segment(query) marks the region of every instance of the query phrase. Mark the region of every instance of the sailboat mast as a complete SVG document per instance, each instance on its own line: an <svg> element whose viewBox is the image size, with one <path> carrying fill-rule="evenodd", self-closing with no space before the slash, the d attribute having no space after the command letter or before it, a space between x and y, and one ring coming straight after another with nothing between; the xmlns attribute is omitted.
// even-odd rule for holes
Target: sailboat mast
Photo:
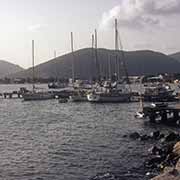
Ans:
<svg viewBox="0 0 180 180"><path fill-rule="evenodd" d="M56 58L56 50L54 50L54 58Z"/></svg>
<svg viewBox="0 0 180 180"><path fill-rule="evenodd" d="M73 38L73 32L71 32L71 50L73 59L72 60L72 81L74 84L75 78L74 65L74 51Z"/></svg>
<svg viewBox="0 0 180 180"><path fill-rule="evenodd" d="M92 34L92 50L94 47L94 34Z"/></svg>
<svg viewBox="0 0 180 180"><path fill-rule="evenodd" d="M116 51L119 50L118 43L118 32L117 23L117 19L115 19L115 49Z"/></svg>
<svg viewBox="0 0 180 180"><path fill-rule="evenodd" d="M100 77L100 69L99 65L98 58L97 45L98 47L97 42L97 31L95 28L95 58L96 70L96 74L98 81Z"/></svg>
<svg viewBox="0 0 180 180"><path fill-rule="evenodd" d="M119 45L118 44L118 26L117 19L115 19L115 71L117 74L117 78L119 81L120 77L120 71L119 73L120 69L120 64L118 56Z"/></svg>
<svg viewBox="0 0 180 180"><path fill-rule="evenodd" d="M34 55L34 40L32 40L32 70L33 72L32 76L33 80L32 78L33 92L35 89L35 84L34 86L35 82L35 76L34 63L35 56Z"/></svg>

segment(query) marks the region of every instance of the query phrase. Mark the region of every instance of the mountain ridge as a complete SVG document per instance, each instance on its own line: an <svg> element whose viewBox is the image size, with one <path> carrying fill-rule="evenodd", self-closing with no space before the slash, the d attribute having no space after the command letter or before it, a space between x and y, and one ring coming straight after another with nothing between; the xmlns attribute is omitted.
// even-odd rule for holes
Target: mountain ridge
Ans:
<svg viewBox="0 0 180 180"><path fill-rule="evenodd" d="M1 78L9 75L10 74L18 72L24 70L23 68L18 65L14 64L4 60L0 60L0 76Z"/></svg>
<svg viewBox="0 0 180 180"><path fill-rule="evenodd" d="M118 55L118 56L122 63L123 55L124 52L125 61L129 75L145 75L161 73L176 73L180 72L180 62L179 62L173 58L166 55L162 53L149 50L139 50L135 51L123 51L118 51ZM63 55L40 64L35 67L35 75L38 79L40 77L43 78L55 77L62 78L70 78L72 73L72 65L73 57L71 52L67 54ZM75 62L75 74L76 78L85 79L89 79L94 77L96 68L95 63L95 50L91 48L84 48L74 52ZM114 71L116 67L115 62L117 51L101 48L97 50L98 58L98 62L100 62L100 70L103 76L107 75L108 71L108 59L111 59L111 63L112 71ZM32 68L10 75L10 77L27 78L27 77L32 78Z"/></svg>

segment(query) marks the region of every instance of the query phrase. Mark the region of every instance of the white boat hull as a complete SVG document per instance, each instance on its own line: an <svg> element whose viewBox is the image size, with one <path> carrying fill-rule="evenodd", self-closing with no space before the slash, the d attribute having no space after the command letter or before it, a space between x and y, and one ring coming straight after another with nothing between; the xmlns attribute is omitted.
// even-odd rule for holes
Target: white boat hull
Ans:
<svg viewBox="0 0 180 180"><path fill-rule="evenodd" d="M130 98L131 98L130 94L123 94L115 95L99 94L88 94L87 97L88 101L91 102L103 103L110 102L110 103L117 102L130 102Z"/></svg>

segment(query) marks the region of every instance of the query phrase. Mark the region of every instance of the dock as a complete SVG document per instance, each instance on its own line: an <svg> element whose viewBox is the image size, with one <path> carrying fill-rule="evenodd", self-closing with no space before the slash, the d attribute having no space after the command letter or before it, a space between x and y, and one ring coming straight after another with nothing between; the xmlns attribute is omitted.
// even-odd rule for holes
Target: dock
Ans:
<svg viewBox="0 0 180 180"><path fill-rule="evenodd" d="M7 98L9 99L16 98L22 98L22 93L21 93L17 91L12 91L14 92L6 92L0 93L0 94L4 99L8 99Z"/></svg>
<svg viewBox="0 0 180 180"><path fill-rule="evenodd" d="M157 122L166 124L166 123L170 124L174 124L178 125L180 122L180 105L171 105L171 106L167 104L163 103L160 103L156 104L144 107L143 110L143 114L144 112L145 117L148 117L150 122L155 123Z"/></svg>

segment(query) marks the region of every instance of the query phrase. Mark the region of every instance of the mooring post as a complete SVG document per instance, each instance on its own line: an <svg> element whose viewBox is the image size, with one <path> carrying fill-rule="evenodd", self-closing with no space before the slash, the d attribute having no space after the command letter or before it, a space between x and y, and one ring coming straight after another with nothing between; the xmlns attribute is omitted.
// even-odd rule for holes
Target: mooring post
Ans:
<svg viewBox="0 0 180 180"><path fill-rule="evenodd" d="M161 114L161 121L163 122L167 122L167 114L166 110L162 110L164 111L161 111L160 116Z"/></svg>
<svg viewBox="0 0 180 180"><path fill-rule="evenodd" d="M20 92L19 94L18 92L18 98L22 97L21 96Z"/></svg>
<svg viewBox="0 0 180 180"><path fill-rule="evenodd" d="M179 121L179 114L178 110L174 110L173 113L173 120L175 123L178 119Z"/></svg>
<svg viewBox="0 0 180 180"><path fill-rule="evenodd" d="M12 93L9 93L9 97L11 100L12 96Z"/></svg>
<svg viewBox="0 0 180 180"><path fill-rule="evenodd" d="M156 116L154 111L151 111L149 117L151 123L155 123L155 120Z"/></svg>

